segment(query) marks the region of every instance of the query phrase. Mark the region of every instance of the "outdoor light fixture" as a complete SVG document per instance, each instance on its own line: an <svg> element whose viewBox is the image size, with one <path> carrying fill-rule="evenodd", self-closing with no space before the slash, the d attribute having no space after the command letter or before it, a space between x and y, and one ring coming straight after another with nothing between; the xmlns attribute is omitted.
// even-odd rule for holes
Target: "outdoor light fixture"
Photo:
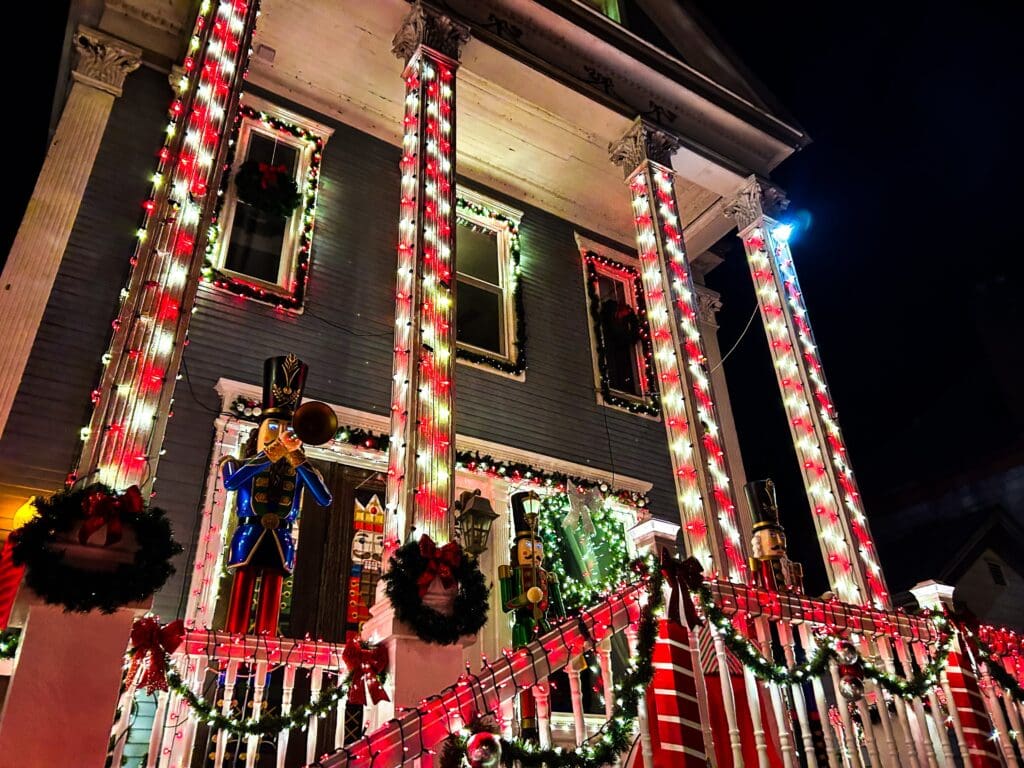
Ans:
<svg viewBox="0 0 1024 768"><path fill-rule="evenodd" d="M533 491L522 494L523 516L531 531L536 533L541 503L541 499L539 495Z"/></svg>
<svg viewBox="0 0 1024 768"><path fill-rule="evenodd" d="M794 229L793 225L789 224L778 224L772 231L772 237L779 242L787 243L792 234Z"/></svg>
<svg viewBox="0 0 1024 768"><path fill-rule="evenodd" d="M487 549L489 536L493 521L500 516L493 511L489 500L481 496L479 490L463 492L453 506L456 513L455 522L464 553L471 559L475 559Z"/></svg>

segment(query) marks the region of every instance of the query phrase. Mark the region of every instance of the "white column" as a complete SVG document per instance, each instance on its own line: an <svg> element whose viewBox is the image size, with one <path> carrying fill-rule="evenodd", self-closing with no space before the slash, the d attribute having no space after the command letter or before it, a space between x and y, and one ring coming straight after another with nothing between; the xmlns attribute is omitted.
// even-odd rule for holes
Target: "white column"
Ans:
<svg viewBox="0 0 1024 768"><path fill-rule="evenodd" d="M70 91L34 189L0 279L0 355L0 432L2 436L33 345L93 167L115 98L121 96L124 78L141 64L141 49L87 27L80 27L73 40L77 62L73 71Z"/></svg>

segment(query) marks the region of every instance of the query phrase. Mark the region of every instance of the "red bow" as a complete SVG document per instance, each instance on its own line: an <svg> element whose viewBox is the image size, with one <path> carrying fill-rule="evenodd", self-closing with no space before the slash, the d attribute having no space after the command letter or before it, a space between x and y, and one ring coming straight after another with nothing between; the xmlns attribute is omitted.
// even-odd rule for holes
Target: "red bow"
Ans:
<svg viewBox="0 0 1024 768"><path fill-rule="evenodd" d="M267 163L259 162L259 170L262 175L261 182L261 188L266 189L277 186L280 176L288 173L288 169L286 165L281 165L273 166Z"/></svg>
<svg viewBox="0 0 1024 768"><path fill-rule="evenodd" d="M168 655L177 649L184 637L184 624L180 619L161 626L156 618L144 617L135 622L131 631L131 660L127 676L128 681L133 681L140 672L137 687L146 689L147 693L151 694L156 690L168 691L166 676Z"/></svg>
<svg viewBox="0 0 1024 768"><path fill-rule="evenodd" d="M435 578L439 578L443 586L447 589L455 585L456 580L453 570L461 565L462 550L458 543L451 542L439 548L428 535L423 535L419 540L419 550L421 555L426 561L423 572L417 580L419 597L424 597Z"/></svg>
<svg viewBox="0 0 1024 768"><path fill-rule="evenodd" d="M109 546L120 541L123 535L124 515L139 515L143 509L143 499L139 486L133 485L120 496L109 494L104 491L94 491L84 499L82 505L85 519L82 523L78 536L79 543L85 545L92 534L107 525L107 532L104 546Z"/></svg>
<svg viewBox="0 0 1024 768"><path fill-rule="evenodd" d="M381 645L364 646L358 639L350 639L342 652L342 660L351 673L348 691L348 703L365 706L367 688L373 704L390 700L378 677L385 672L388 662L387 649Z"/></svg>
<svg viewBox="0 0 1024 768"><path fill-rule="evenodd" d="M701 587L703 577L701 565L696 558L691 557L684 561L680 561L670 555L667 549L663 549L661 557L661 573L671 589L666 617L671 621L691 629L703 624L691 598L690 591ZM680 603L686 620L684 626L680 612Z"/></svg>

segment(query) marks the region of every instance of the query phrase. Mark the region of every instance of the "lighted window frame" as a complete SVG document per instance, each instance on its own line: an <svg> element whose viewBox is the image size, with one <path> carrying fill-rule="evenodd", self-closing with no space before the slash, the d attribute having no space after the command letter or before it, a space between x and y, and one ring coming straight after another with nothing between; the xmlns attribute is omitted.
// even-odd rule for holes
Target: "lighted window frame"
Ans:
<svg viewBox="0 0 1024 768"><path fill-rule="evenodd" d="M621 262L589 249L582 249L582 257L589 318L588 328L590 336L595 386L599 403L654 417L660 415L656 375L653 366L653 351L646 316L646 306L638 268L628 263L625 256ZM606 374L607 364L600 315L600 299L595 284L600 276L616 281L622 286L624 298L636 315L641 339L634 345L634 367L639 392L629 392L612 387Z"/></svg>
<svg viewBox="0 0 1024 768"><path fill-rule="evenodd" d="M215 286L248 298L288 309L301 311L308 279L311 259L313 219L320 179L320 166L324 145L334 131L329 127L273 105L261 98L248 96L243 103L233 141L231 165L221 186L221 197L211 231L211 241L207 253L204 278ZM248 158L252 137L254 133L296 150L294 178L304 199L288 220L279 258L277 280L270 281L227 268L226 264L239 201L233 179L239 168Z"/></svg>
<svg viewBox="0 0 1024 768"><path fill-rule="evenodd" d="M512 375L522 375L522 368L519 295L521 277L518 273L518 229L523 213L472 191L459 187L457 191L456 224L495 237L498 283L463 273L458 267L458 250L456 250L457 281L499 296L500 304L498 315L500 352L458 340L456 347L459 363L488 367ZM458 286L456 286L456 300L458 308Z"/></svg>

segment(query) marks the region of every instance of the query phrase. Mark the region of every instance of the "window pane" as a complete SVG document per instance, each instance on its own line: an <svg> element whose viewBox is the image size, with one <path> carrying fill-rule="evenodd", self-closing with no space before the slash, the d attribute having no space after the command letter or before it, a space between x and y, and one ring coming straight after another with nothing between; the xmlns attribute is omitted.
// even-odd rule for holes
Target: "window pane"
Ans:
<svg viewBox="0 0 1024 768"><path fill-rule="evenodd" d="M489 291L462 281L457 282L457 337L458 341L499 354L504 354L501 322L502 298L500 293Z"/></svg>
<svg viewBox="0 0 1024 768"><path fill-rule="evenodd" d="M458 272L487 282L496 286L500 285L500 277L497 234L488 232L481 232L460 224L456 231L456 255Z"/></svg>
<svg viewBox="0 0 1024 768"><path fill-rule="evenodd" d="M277 283L284 242L290 218L262 213L239 199L235 208L224 265L228 270L270 283ZM276 165L283 165L294 174L298 161L298 149L262 134L254 132L250 134L246 159Z"/></svg>
<svg viewBox="0 0 1024 768"><path fill-rule="evenodd" d="M638 396L643 394L639 377L637 356L640 339L640 322L634 310L627 300L625 284L606 275L598 275L599 317L599 331L603 347L609 385L613 389Z"/></svg>

